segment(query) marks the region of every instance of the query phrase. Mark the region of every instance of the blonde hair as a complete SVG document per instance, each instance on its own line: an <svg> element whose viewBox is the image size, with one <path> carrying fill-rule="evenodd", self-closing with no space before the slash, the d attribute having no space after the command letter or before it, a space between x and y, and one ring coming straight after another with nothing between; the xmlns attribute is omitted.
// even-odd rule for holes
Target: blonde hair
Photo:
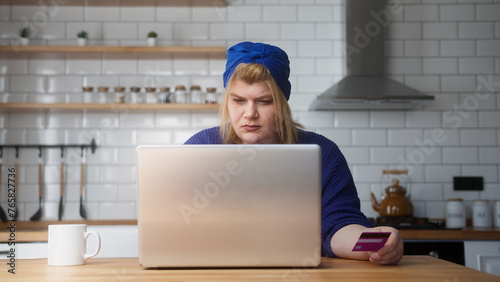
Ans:
<svg viewBox="0 0 500 282"><path fill-rule="evenodd" d="M243 143L237 135L230 123L230 119L228 109L229 94L234 80L242 80L249 84L262 81L267 84L271 92L275 109L275 121L277 132L277 139L278 144L296 144L298 137L298 129L303 126L293 120L291 110L287 101L284 95L269 71L264 65L256 63L246 64L248 63L242 63L237 66L228 82L222 103L219 111L219 115L221 123L220 130L220 135L225 144Z"/></svg>

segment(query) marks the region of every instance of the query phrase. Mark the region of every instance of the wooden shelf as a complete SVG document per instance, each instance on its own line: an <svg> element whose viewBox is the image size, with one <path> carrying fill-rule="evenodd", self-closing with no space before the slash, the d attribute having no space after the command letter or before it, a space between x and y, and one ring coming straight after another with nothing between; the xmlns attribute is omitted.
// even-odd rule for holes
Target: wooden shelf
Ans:
<svg viewBox="0 0 500 282"><path fill-rule="evenodd" d="M468 227L463 229L457 230L446 229L424 230L413 230L407 229L399 230L404 240L500 240L500 228L480 228Z"/></svg>
<svg viewBox="0 0 500 282"><path fill-rule="evenodd" d="M4 45L0 47L0 52L12 52L16 53L20 52L25 53L41 53L46 52L61 53L159 53L182 54L215 54L225 56L225 47L219 46L157 46L153 47L143 46L54 46L36 45L26 46Z"/></svg>
<svg viewBox="0 0 500 282"><path fill-rule="evenodd" d="M30 111L41 110L45 111L52 110L78 110L123 112L132 111L130 112L139 111L153 111L158 110L162 111L177 110L209 110L213 111L219 109L219 104L178 104L174 103L156 104L120 104L116 103L110 104L97 104L75 103L0 103L0 111Z"/></svg>
<svg viewBox="0 0 500 282"><path fill-rule="evenodd" d="M210 1L206 0L177 0L173 1L169 0L151 0L147 1L131 0L64 0L64 6L102 6L106 7L125 6L131 7L136 6L141 7L146 6L169 7L177 7L181 6L190 7L223 7L227 6L226 0L214 0ZM50 0L1 0L0 5L34 5L36 6L44 4L48 6L53 6L59 4L63 4Z"/></svg>

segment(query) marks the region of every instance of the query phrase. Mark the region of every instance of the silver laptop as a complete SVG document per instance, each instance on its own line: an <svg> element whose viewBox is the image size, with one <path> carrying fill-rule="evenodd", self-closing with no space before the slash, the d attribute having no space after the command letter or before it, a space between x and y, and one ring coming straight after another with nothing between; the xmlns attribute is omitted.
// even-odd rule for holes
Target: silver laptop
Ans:
<svg viewBox="0 0 500 282"><path fill-rule="evenodd" d="M312 267L319 265L321 253L321 151L318 145L181 145L177 146L139 146L137 150L138 156L138 208L139 262L144 267Z"/></svg>

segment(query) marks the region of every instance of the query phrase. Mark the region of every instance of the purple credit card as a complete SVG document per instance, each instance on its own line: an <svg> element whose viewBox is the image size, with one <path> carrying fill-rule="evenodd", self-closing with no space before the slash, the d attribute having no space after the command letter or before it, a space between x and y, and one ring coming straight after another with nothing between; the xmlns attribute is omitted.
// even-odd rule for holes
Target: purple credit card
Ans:
<svg viewBox="0 0 500 282"><path fill-rule="evenodd" d="M389 232L363 232L360 236L354 247L352 251L371 251L375 252L377 251L384 246L389 237L391 233Z"/></svg>

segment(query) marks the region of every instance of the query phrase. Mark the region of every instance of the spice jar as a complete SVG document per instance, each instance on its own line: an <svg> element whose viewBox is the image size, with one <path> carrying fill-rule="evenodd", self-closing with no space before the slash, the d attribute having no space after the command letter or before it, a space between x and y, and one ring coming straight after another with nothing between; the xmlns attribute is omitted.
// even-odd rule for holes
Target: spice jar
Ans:
<svg viewBox="0 0 500 282"><path fill-rule="evenodd" d="M115 102L118 103L125 103L126 99L125 92L125 87L117 86L118 87L114 87L115 95Z"/></svg>
<svg viewBox="0 0 500 282"><path fill-rule="evenodd" d="M93 97L93 92L92 94L94 88L89 86L84 86L86 87L82 87L83 93L83 103L92 103Z"/></svg>
<svg viewBox="0 0 500 282"><path fill-rule="evenodd" d="M130 87L130 103L135 104L140 103L141 101L140 90L142 89L139 87Z"/></svg>
<svg viewBox="0 0 500 282"><path fill-rule="evenodd" d="M181 85L177 85L175 88L174 97L174 102L177 103L188 103L190 102L189 95L186 91L186 90L185 86Z"/></svg>
<svg viewBox="0 0 500 282"><path fill-rule="evenodd" d="M99 103L103 104L108 102L108 93L109 87L98 87L98 98L97 103Z"/></svg>
<svg viewBox="0 0 500 282"><path fill-rule="evenodd" d="M210 104L215 104L217 103L217 99L216 88L212 87L208 87L210 88L206 88L206 94L205 103Z"/></svg>
<svg viewBox="0 0 500 282"><path fill-rule="evenodd" d="M490 204L488 200L474 200L472 208L473 212L473 226L476 227L491 227L492 225L492 216Z"/></svg>
<svg viewBox="0 0 500 282"><path fill-rule="evenodd" d="M145 88L146 92L146 96L145 103L152 104L153 104L157 103L157 99L156 88L154 87L147 87Z"/></svg>
<svg viewBox="0 0 500 282"><path fill-rule="evenodd" d="M458 198L454 199L448 199L446 207L446 228L453 229L457 229L464 228L466 225L466 221L465 206L462 199Z"/></svg>
<svg viewBox="0 0 500 282"><path fill-rule="evenodd" d="M190 87L191 103L198 104L203 104L205 100L204 97L203 93L200 86L196 85L193 85Z"/></svg>
<svg viewBox="0 0 500 282"><path fill-rule="evenodd" d="M160 87L160 92L158 98L158 102L161 103L171 103L170 97L171 95L170 91L170 87Z"/></svg>

